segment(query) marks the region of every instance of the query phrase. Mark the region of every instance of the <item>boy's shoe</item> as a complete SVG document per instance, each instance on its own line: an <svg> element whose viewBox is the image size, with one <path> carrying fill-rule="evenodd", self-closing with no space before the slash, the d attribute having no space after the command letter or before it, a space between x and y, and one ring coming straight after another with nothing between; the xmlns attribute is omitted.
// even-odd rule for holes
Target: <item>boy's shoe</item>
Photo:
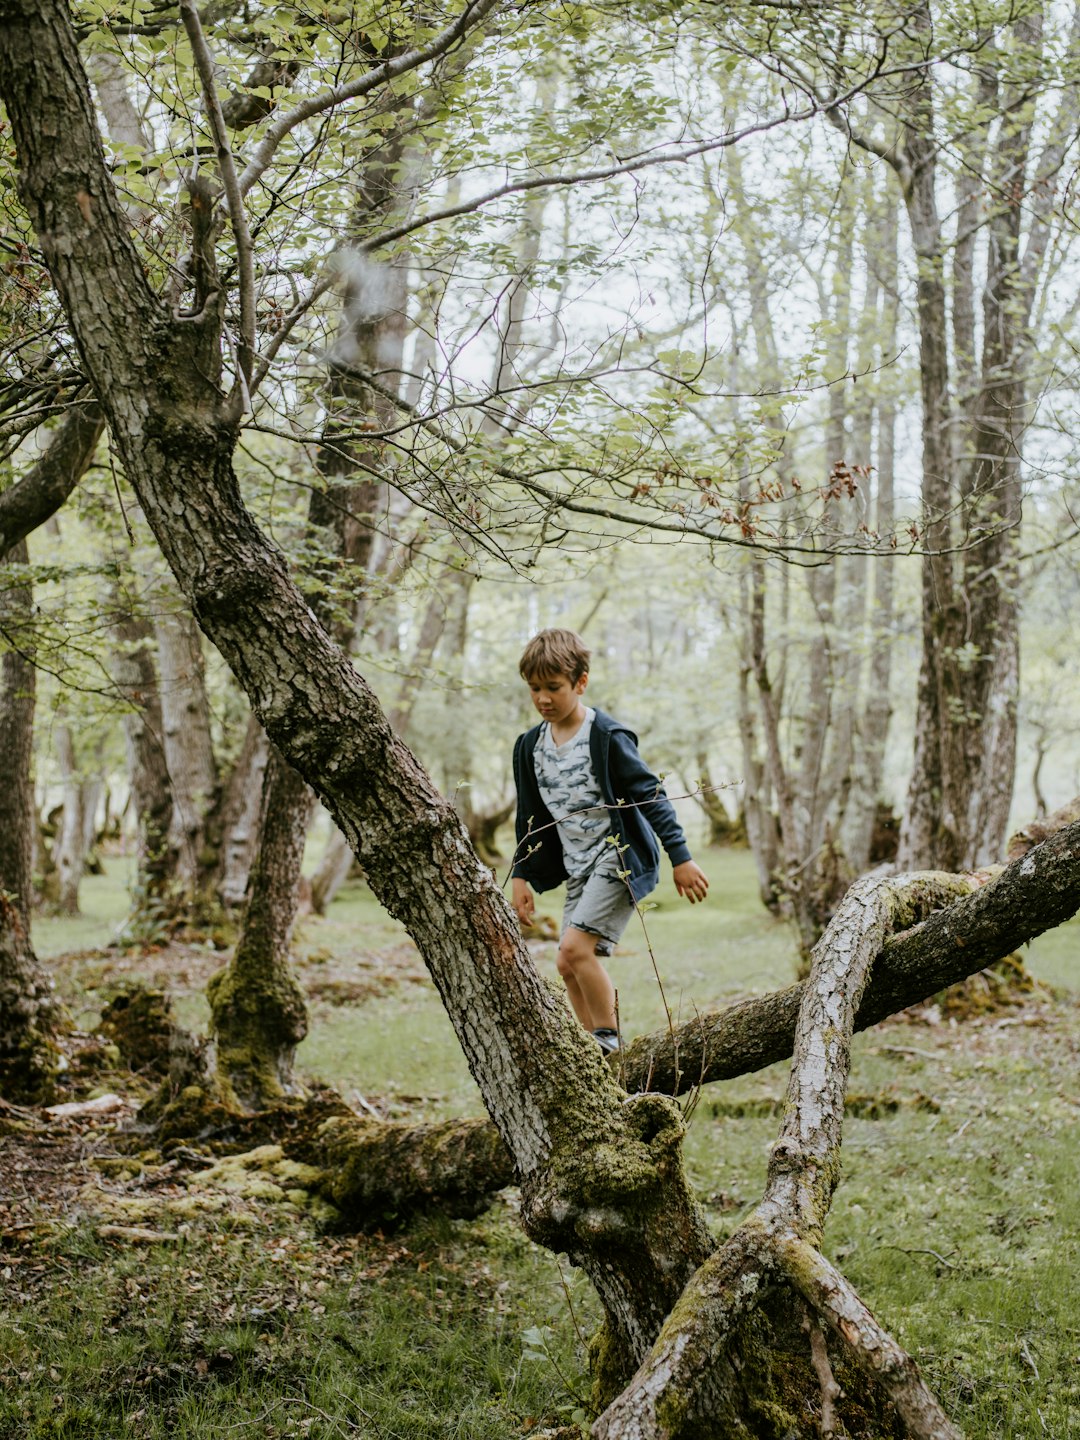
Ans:
<svg viewBox="0 0 1080 1440"><path fill-rule="evenodd" d="M620 1042L618 1032L610 1028L599 1028L591 1032L605 1053L613 1053L620 1050Z"/></svg>

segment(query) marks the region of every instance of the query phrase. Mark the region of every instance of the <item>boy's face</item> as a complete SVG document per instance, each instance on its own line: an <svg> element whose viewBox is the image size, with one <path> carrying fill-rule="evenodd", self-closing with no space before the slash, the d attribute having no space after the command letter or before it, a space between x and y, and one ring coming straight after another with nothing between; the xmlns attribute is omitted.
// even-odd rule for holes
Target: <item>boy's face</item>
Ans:
<svg viewBox="0 0 1080 1440"><path fill-rule="evenodd" d="M576 711L588 682L587 672L574 682L567 675L535 676L528 680L533 703L543 720L556 725L570 718Z"/></svg>

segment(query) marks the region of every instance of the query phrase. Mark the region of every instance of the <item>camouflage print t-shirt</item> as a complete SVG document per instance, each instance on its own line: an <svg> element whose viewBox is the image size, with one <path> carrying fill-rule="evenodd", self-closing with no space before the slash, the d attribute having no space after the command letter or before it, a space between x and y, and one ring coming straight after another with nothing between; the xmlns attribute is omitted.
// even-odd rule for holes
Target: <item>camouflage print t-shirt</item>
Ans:
<svg viewBox="0 0 1080 1440"><path fill-rule="evenodd" d="M563 745L555 745L549 724L544 723L534 753L534 768L542 800L556 822L567 872L571 876L587 876L602 868L613 873L618 869L618 855L615 845L608 843L610 817L591 763L590 737L595 711L586 707L586 717L577 733Z"/></svg>

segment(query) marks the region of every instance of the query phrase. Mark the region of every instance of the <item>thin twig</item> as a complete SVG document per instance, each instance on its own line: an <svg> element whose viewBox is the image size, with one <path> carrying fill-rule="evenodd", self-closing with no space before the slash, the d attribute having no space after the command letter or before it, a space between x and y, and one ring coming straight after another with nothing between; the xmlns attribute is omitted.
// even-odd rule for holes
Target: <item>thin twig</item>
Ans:
<svg viewBox="0 0 1080 1440"><path fill-rule="evenodd" d="M298 105L280 118L268 129L239 180L240 192L245 195L269 168L281 140L305 120L352 99L360 98L389 81L443 55L473 30L497 4L499 0L475 0L466 6L461 15L425 45L405 52L387 61L347 84L323 91ZM186 7L192 0L182 0Z"/></svg>
<svg viewBox="0 0 1080 1440"><path fill-rule="evenodd" d="M807 1311L803 1320L803 1329L809 1333L811 1361L819 1382L821 1397L820 1433L824 1440L837 1434L836 1401L843 1393L834 1376L823 1332L820 1325L812 1314Z"/></svg>
<svg viewBox="0 0 1080 1440"><path fill-rule="evenodd" d="M576 1334L584 1352L588 1353L588 1340L583 1332L575 1311L572 1299L561 1264L561 1257L555 1256L560 1282L566 1302L568 1311Z"/></svg>
<svg viewBox="0 0 1080 1440"><path fill-rule="evenodd" d="M916 1255L923 1254L931 1256L948 1269L953 1270L959 1268L934 1249L922 1247L914 1247L910 1248L892 1244L885 1244L880 1248L894 1250L907 1255Z"/></svg>

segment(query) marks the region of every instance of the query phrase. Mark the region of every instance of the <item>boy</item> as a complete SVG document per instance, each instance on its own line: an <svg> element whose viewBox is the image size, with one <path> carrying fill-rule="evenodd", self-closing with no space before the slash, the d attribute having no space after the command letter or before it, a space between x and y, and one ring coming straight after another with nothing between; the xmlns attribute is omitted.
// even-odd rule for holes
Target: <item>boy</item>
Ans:
<svg viewBox="0 0 1080 1440"><path fill-rule="evenodd" d="M513 752L517 799L517 846L512 885L513 906L523 924L534 918L533 887L540 892L566 882L566 901L557 966L577 1018L607 1052L618 1050L614 987L599 957L611 955L639 901L655 887L659 878L658 836L671 860L676 888L693 903L705 899L709 881L692 859L674 810L658 780L639 757L635 734L601 711L588 708L581 701L588 682L590 653L577 633L550 628L532 638L521 657L520 672L529 685L541 723L518 738Z"/></svg>

